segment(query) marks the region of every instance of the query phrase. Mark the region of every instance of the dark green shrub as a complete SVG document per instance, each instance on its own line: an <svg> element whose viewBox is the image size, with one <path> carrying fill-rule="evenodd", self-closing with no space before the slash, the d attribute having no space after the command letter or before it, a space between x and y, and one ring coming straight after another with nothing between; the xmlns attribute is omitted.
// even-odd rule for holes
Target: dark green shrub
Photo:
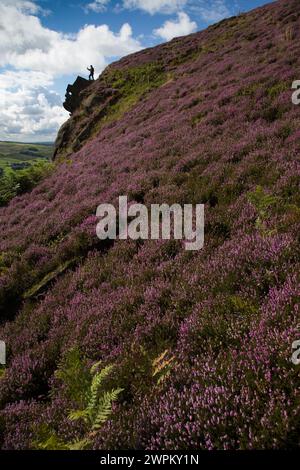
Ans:
<svg viewBox="0 0 300 470"><path fill-rule="evenodd" d="M10 200L16 196L22 194L31 190L37 185L37 183L51 172L53 168L53 164L47 161L38 161L29 167L22 170L16 171L9 170L4 173L0 178L0 206L3 206L9 203Z"/></svg>

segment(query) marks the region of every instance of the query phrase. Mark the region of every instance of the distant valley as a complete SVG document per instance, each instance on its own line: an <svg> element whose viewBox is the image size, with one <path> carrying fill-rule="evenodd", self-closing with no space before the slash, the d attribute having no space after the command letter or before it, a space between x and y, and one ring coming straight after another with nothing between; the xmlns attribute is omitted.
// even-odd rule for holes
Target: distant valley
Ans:
<svg viewBox="0 0 300 470"><path fill-rule="evenodd" d="M48 160L51 158L53 151L53 143L24 143L8 142L0 141L0 176L4 170L9 168L15 170L22 169L27 167L37 160L41 159Z"/></svg>

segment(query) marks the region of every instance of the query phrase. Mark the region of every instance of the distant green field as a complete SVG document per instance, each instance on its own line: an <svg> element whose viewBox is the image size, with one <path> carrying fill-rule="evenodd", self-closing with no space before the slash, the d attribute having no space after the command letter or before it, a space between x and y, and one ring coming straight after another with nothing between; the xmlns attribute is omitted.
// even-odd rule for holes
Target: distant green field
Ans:
<svg viewBox="0 0 300 470"><path fill-rule="evenodd" d="M0 141L0 168L5 169L11 168L11 165L23 163L31 164L38 159L45 159L49 160L51 158L53 151L53 144L38 144L6 142Z"/></svg>

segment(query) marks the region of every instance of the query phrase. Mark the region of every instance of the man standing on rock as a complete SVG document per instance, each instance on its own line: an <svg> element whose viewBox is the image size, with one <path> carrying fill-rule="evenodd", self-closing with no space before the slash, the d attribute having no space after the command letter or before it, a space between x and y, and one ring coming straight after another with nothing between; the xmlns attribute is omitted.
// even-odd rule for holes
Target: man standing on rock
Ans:
<svg viewBox="0 0 300 470"><path fill-rule="evenodd" d="M90 72L89 79L90 80L94 80L94 73L95 71L93 66L91 64L90 68L88 68L86 69Z"/></svg>

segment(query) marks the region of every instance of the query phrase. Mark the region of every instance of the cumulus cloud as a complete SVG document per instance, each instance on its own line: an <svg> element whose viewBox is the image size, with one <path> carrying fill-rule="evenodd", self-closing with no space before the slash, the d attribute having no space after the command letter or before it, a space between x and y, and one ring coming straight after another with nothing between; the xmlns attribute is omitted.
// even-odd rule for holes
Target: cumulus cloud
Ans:
<svg viewBox="0 0 300 470"><path fill-rule="evenodd" d="M15 89L19 87L27 87L49 86L53 84L53 80L48 74L41 72L34 72L12 71L8 71L8 70L0 74L0 90L11 88L11 89Z"/></svg>
<svg viewBox="0 0 300 470"><path fill-rule="evenodd" d="M6 0L0 4L0 65L3 66L13 62L14 60L27 51L35 48L39 48L41 52L45 52L49 49L52 40L56 37L56 33L42 27L39 19L31 14L32 10L27 10L31 4L28 7L27 2L19 2L16 7ZM23 10L26 5L26 11ZM34 8L33 3L31 8Z"/></svg>
<svg viewBox="0 0 300 470"><path fill-rule="evenodd" d="M34 1L26 0L2 0L3 6L4 4L7 6L12 6L16 8L25 12L33 13L33 14L37 13L42 10Z"/></svg>
<svg viewBox="0 0 300 470"><path fill-rule="evenodd" d="M176 12L181 9L186 5L188 0L123 0L123 7L130 9L139 9L151 14L159 13L163 13L168 14Z"/></svg>
<svg viewBox="0 0 300 470"><path fill-rule="evenodd" d="M117 57L131 53L140 49L141 45L137 39L133 38L131 26L127 23L122 26L119 32L115 33L106 25L87 25L74 35L66 35L43 27L39 18L31 13L35 5L30 2L17 2L17 6L13 6L11 0L2 0L0 7L0 66L12 66L18 69L38 71L46 71L53 76L84 72L87 64L93 63L100 72L107 63L107 58Z"/></svg>
<svg viewBox="0 0 300 470"><path fill-rule="evenodd" d="M61 101L61 97L49 87L53 86L53 82L49 75L39 72L18 72L6 71L0 75L0 100L2 104L0 111L0 140L20 140L29 141L54 140L58 129L67 118L69 114L62 108Z"/></svg>
<svg viewBox="0 0 300 470"><path fill-rule="evenodd" d="M197 23L191 20L189 16L183 12L179 12L177 20L171 21L173 20L167 20L163 25L163 26L155 30L154 29L154 34L159 37L167 41L171 40L175 37L182 36L189 34L197 30Z"/></svg>
<svg viewBox="0 0 300 470"><path fill-rule="evenodd" d="M231 13L226 4L226 0L123 0L123 7L129 9L139 9L153 15L157 13L169 14L181 12L184 10L195 13L206 23L211 23L216 22L226 17L230 16Z"/></svg>
<svg viewBox="0 0 300 470"><path fill-rule="evenodd" d="M204 22L209 23L213 23L221 20L224 18L228 17L232 14L226 4L225 0L209 0L211 1L204 0L200 0L200 6L198 2L190 8L201 17Z"/></svg>
<svg viewBox="0 0 300 470"><path fill-rule="evenodd" d="M110 0L96 0L92 2L87 4L84 8L87 13L90 10L96 12L96 13L100 13L106 11L107 7L107 6L110 2Z"/></svg>
<svg viewBox="0 0 300 470"><path fill-rule="evenodd" d="M73 35L67 35L50 29L43 26L40 19L37 15L44 13L34 1L20 0L1 0L0 7L0 67L7 69L0 74L0 101L2 105L0 109L0 140L22 140L26 141L53 140L59 127L67 119L68 114L62 107L62 98L53 90L55 78L65 75L76 75L80 73L87 73L86 66L90 64L94 65L97 73L101 72L105 67L110 59L125 55L141 49L141 43L133 37L131 26L127 23L122 26L118 32L114 32L106 25L87 25Z"/></svg>
<svg viewBox="0 0 300 470"><path fill-rule="evenodd" d="M116 57L129 54L140 49L140 43L132 37L132 30L129 24L124 24L118 33L112 32L107 25L96 26L94 25L87 25L82 29L72 38L56 33L56 37L50 40L49 47L43 48L28 48L21 54L14 53L9 58L9 64L17 68L39 71L44 70L53 75L60 75L74 73L85 72L87 64L93 63L95 67L98 71L102 71L106 64L108 57Z"/></svg>

